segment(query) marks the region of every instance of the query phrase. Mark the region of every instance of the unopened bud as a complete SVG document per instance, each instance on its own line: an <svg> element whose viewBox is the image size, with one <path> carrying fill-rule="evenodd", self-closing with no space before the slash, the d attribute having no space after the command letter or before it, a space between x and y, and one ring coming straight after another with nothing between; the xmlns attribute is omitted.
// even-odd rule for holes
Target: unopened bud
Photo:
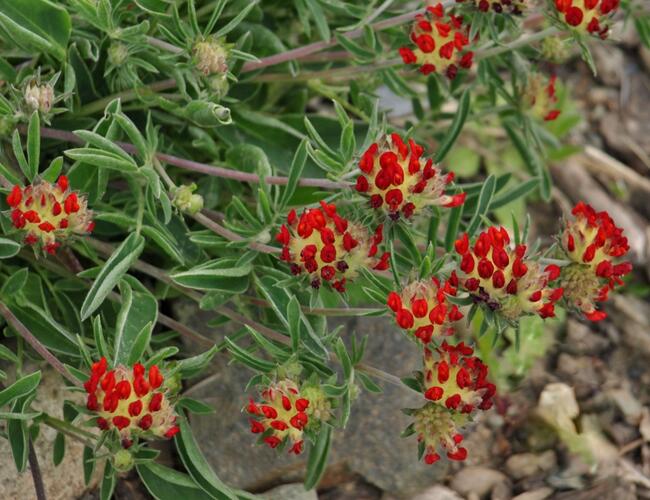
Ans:
<svg viewBox="0 0 650 500"><path fill-rule="evenodd" d="M216 99L220 99L227 95L229 88L229 83L227 77L225 73L222 74L214 75L209 78L209 86L213 94Z"/></svg>
<svg viewBox="0 0 650 500"><path fill-rule="evenodd" d="M220 40L213 38L210 38L196 43L193 49L194 60L197 69L206 76L217 74L223 74L227 72L228 68L227 62L228 50Z"/></svg>
<svg viewBox="0 0 650 500"><path fill-rule="evenodd" d="M25 89L24 97L27 107L33 111L39 110L42 113L47 113L51 110L54 100L54 91L51 85L47 84L39 85L36 83L30 83Z"/></svg>
<svg viewBox="0 0 650 500"><path fill-rule="evenodd" d="M198 188L194 183L190 185L179 186L173 190L173 205L183 212L186 212L193 215L199 212L203 207L203 199L201 195L192 193Z"/></svg>
<svg viewBox="0 0 650 500"><path fill-rule="evenodd" d="M126 45L121 43L114 43L109 46L108 52L108 61L110 65L117 66L122 65L126 60L128 56L128 49Z"/></svg>
<svg viewBox="0 0 650 500"><path fill-rule="evenodd" d="M229 108L220 105L212 102L199 100L193 100L184 108L183 113L185 117L200 127L211 127L230 124L232 121Z"/></svg>
<svg viewBox="0 0 650 500"><path fill-rule="evenodd" d="M570 51L568 46L564 42L562 38L558 36L553 37L547 37L543 39L541 46L542 57L547 61L558 64L564 63L570 56Z"/></svg>
<svg viewBox="0 0 650 500"><path fill-rule="evenodd" d="M134 457L128 450L124 449L120 449L113 457L113 465L115 469L119 472L127 472L132 469L135 463Z"/></svg>

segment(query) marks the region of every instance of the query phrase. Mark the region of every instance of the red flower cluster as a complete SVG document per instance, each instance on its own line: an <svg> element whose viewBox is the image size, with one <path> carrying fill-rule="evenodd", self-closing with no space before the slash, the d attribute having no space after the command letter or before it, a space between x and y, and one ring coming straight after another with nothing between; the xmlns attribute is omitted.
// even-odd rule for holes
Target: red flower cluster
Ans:
<svg viewBox="0 0 650 500"><path fill-rule="evenodd" d="M563 288L552 289L547 287L548 282L558 278L561 269L555 265L549 265L543 271L538 263L526 258L526 246L520 244L513 249L509 248L510 238L505 228L491 227L479 235L472 248L466 233L454 243L456 251L461 257L460 278L453 272L450 280L455 287L457 283L470 293L477 303L483 303L492 310L497 311L506 319L515 320L525 314L538 314L543 318L554 316L554 303L562 297Z"/></svg>
<svg viewBox="0 0 650 500"><path fill-rule="evenodd" d="M556 9L560 14L564 22L578 32L596 35L603 39L607 38L609 27L607 23L609 18L619 6L621 0L554 0Z"/></svg>
<svg viewBox="0 0 650 500"><path fill-rule="evenodd" d="M575 221L567 221L561 239L561 244L567 256L574 263L562 268L561 279L567 301L581 310L589 320L598 321L607 317L606 312L597 310L595 303L607 300L609 291L622 283L621 277L631 272L633 266L628 262L615 264L615 259L624 256L629 250L628 240L623 234L623 230L617 226L607 212L596 212L590 205L580 202L572 209Z"/></svg>
<svg viewBox="0 0 650 500"><path fill-rule="evenodd" d="M473 349L462 342L454 346L450 345L445 341L434 353L425 347L424 368L424 397L431 402L416 413L415 427L419 441L424 442L425 448L424 460L429 465L441 459L437 450L440 445L451 460L464 460L467 456L467 450L460 445L464 437L458 432L458 428L467 423L474 412L491 408L497 386L487 381L488 369L477 357L473 356Z"/></svg>
<svg viewBox="0 0 650 500"><path fill-rule="evenodd" d="M132 443L132 439L141 435L145 437L161 437L172 438L180 429L175 423L176 419L172 405L165 396L165 389L161 388L164 381L163 375L155 364L147 370L142 364L137 363L130 369L120 364L114 369L108 371L107 358L103 357L92 365L90 378L83 385L88 394L86 406L88 410L97 414L97 426L104 431L115 429L119 432L124 447L128 448Z"/></svg>
<svg viewBox="0 0 650 500"><path fill-rule="evenodd" d="M394 133L385 137L378 143L373 143L362 156L358 166L363 173L357 177L356 190L369 196L371 207L384 209L394 219L398 219L402 214L406 219L426 206L435 206L454 207L462 204L465 199L465 193L450 195L445 194L446 187L454 178L452 173L443 176L430 159L426 160L422 158L424 149L409 138L407 146L398 134Z"/></svg>
<svg viewBox="0 0 650 500"><path fill-rule="evenodd" d="M399 52L405 64L415 64L420 66L419 71L426 75L434 72L443 73L450 79L455 78L459 66L467 69L471 67L473 59L473 52L466 49L469 44L467 29L463 25L461 17L445 13L442 4L438 3L437 5L427 7L426 14L416 16L416 21L412 29L411 39L417 48L401 47Z"/></svg>
<svg viewBox="0 0 650 500"><path fill-rule="evenodd" d="M282 225L275 239L283 245L280 259L290 263L292 273L297 276L304 271L310 275L312 287L319 288L322 280L331 284L333 288L344 293L346 281L354 278L361 267L370 267L376 270L388 270L390 253L386 252L378 258L378 246L383 238L383 225L378 226L372 238L363 226L350 222L337 214L335 205L321 201L321 208L306 209L299 218L294 209L290 212L287 219L288 225Z"/></svg>
<svg viewBox="0 0 650 500"><path fill-rule="evenodd" d="M526 5L525 0L470 0L475 4L479 11L484 12L491 10L497 13L509 13L515 15L521 15ZM466 0L455 0L459 3L462 3Z"/></svg>
<svg viewBox="0 0 650 500"><path fill-rule="evenodd" d="M14 227L26 232L25 243L32 245L40 242L47 253L54 254L60 245L60 240L65 240L73 234L86 234L93 231L92 211L88 210L86 198L69 189L68 180L66 176L60 176L55 184L44 181L22 188L16 185L7 197L7 202L11 208L11 218Z"/></svg>
<svg viewBox="0 0 650 500"><path fill-rule="evenodd" d="M262 402L256 403L251 399L247 408L248 413L254 417L250 419L252 434L263 434L263 440L270 448L276 448L286 440L290 440L292 444L289 453L300 454L303 448L303 431L309 420L307 409L310 404L309 400L301 396L296 384L288 379L272 385L262 392Z"/></svg>
<svg viewBox="0 0 650 500"><path fill-rule="evenodd" d="M451 323L464 318L457 305L450 304L447 299L448 295L456 295L456 289L447 281L442 287L438 279L434 277L431 281L419 281L412 283L403 289L401 295L391 291L388 296L387 305L396 315L396 322L402 328L411 332L424 344L428 344L434 336L438 337L453 334Z"/></svg>
<svg viewBox="0 0 650 500"><path fill-rule="evenodd" d="M539 73L532 73L528 75L527 82L524 92L524 102L528 107L529 114L536 118L546 121L553 121L560 115L561 111L555 107L558 101L555 85L557 77L554 75L548 79L543 75Z"/></svg>

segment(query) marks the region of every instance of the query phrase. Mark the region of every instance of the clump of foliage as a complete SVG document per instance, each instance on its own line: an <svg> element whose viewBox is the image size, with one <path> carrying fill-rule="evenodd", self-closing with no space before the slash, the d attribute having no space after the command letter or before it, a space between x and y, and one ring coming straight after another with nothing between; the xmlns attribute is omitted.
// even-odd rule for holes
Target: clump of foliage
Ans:
<svg viewBox="0 0 650 500"><path fill-rule="evenodd" d="M527 244L526 196L549 201L552 183L545 163L567 153L561 138L576 121L568 95L546 62L564 61L572 41L591 65L587 42L603 43L613 24L631 16L646 45L650 40L650 23L639 2L614 0L478 1L424 5L419 2L192 0L25 0L0 3L0 324L4 333L0 356L11 370L0 396L1 415L18 471L25 471L39 426L57 429L54 462L62 460L66 438L83 441L86 480L102 465L101 498L110 498L119 474L134 468L153 497L249 498L211 470L191 432L191 413L208 414L212 408L183 394L188 381L200 375L219 352L235 361L228 369L250 371L249 394L240 403L260 444L297 455L307 453L305 487L315 487L325 468L333 432L346 426L359 391L380 392L382 382L421 394L422 407L405 410L414 420L402 435L416 435L423 461L464 460L471 451L462 446L464 425L491 408L499 396L488 367L504 344L519 347L522 331L564 309L593 321L606 319L601 303L633 268L624 259L628 241L609 215L580 203L552 245ZM383 342L372 334L361 339L328 325L328 316L386 315L422 355L422 366L410 366L413 376L401 379L363 361L366 342ZM484 127L499 128L523 169L490 164L480 173L478 155L458 141L471 132L488 147L503 148L482 133ZM53 366L67 391L61 419L31 408L42 374L33 363ZM214 315L209 338L163 312L181 298ZM172 438L184 470L161 466L149 441ZM380 93L412 109L405 120L397 117ZM495 339L491 349L482 340L476 355L472 346L489 330Z"/></svg>

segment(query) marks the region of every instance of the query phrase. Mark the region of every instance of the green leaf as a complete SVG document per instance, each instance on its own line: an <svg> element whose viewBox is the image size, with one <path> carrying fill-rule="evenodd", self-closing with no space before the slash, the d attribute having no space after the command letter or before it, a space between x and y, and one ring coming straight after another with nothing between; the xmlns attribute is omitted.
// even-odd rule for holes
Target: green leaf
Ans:
<svg viewBox="0 0 650 500"><path fill-rule="evenodd" d="M490 205L489 210L495 210L504 206L520 198L525 196L536 188L539 183L539 179L535 178L528 180L505 192L494 198Z"/></svg>
<svg viewBox="0 0 650 500"><path fill-rule="evenodd" d="M282 195L279 207L279 211L288 205L289 201L293 195L297 186L305 165L307 157L307 146L308 142L305 138L300 144L294 156L289 173L287 184Z"/></svg>
<svg viewBox="0 0 650 500"><path fill-rule="evenodd" d="M191 378L199 374L210 362L218 350L216 345L204 352L198 355L180 360L177 365L182 378Z"/></svg>
<svg viewBox="0 0 650 500"><path fill-rule="evenodd" d="M101 484L100 487L100 500L111 500L115 487L117 479L116 471L114 469L110 461L111 460L106 460Z"/></svg>
<svg viewBox="0 0 650 500"><path fill-rule="evenodd" d="M0 407L11 402L16 399L27 395L34 391L39 385L41 378L41 372L37 371L18 380L8 387L0 391Z"/></svg>
<svg viewBox="0 0 650 500"><path fill-rule="evenodd" d="M89 484L94 472L96 466L96 462L94 459L94 454L92 448L84 446L83 453L83 464L84 482L85 486Z"/></svg>
<svg viewBox="0 0 650 500"><path fill-rule="evenodd" d="M119 156L97 148L75 148L64 151L64 154L71 159L103 168L128 173L133 173L138 170L137 165L132 159L127 160Z"/></svg>
<svg viewBox="0 0 650 500"><path fill-rule="evenodd" d="M136 469L143 483L151 495L158 500L205 500L206 496L205 492L186 474L154 462L148 462L136 465Z"/></svg>
<svg viewBox="0 0 650 500"><path fill-rule="evenodd" d="M55 466L58 466L62 461L64 457L65 453L65 435L61 433L57 433L54 443L53 450L53 462Z"/></svg>
<svg viewBox="0 0 650 500"><path fill-rule="evenodd" d="M224 36L234 29L241 23L251 10L251 9L257 5L257 0L249 2L230 22L223 27L218 30L214 35L217 38Z"/></svg>
<svg viewBox="0 0 650 500"><path fill-rule="evenodd" d="M211 414L215 413L215 408L200 401L190 398L184 397L176 402L176 408L182 408L186 409L190 412L196 414L204 415Z"/></svg>
<svg viewBox="0 0 650 500"><path fill-rule="evenodd" d="M470 89L468 88L462 95L459 101L459 105L453 120L445 136L439 145L436 153L433 160L438 163L443 160L457 139L462 129L468 115L470 107Z"/></svg>
<svg viewBox="0 0 650 500"><path fill-rule="evenodd" d="M490 203L494 194L496 186L496 179L494 175L490 175L485 181L479 195L478 203L474 214L468 226L467 231L469 237L471 238L480 225L482 218L487 212L490 206Z"/></svg>
<svg viewBox="0 0 650 500"><path fill-rule="evenodd" d="M291 339L292 352L297 352L300 344L301 326L300 305L296 296L294 294L291 298L287 307L286 315L288 323L288 327Z"/></svg>
<svg viewBox="0 0 650 500"><path fill-rule="evenodd" d="M126 273L133 262L138 258L144 247L145 242L143 237L136 233L131 233L127 238L113 253L101 269L82 305L81 310L81 319L85 320L100 306L106 297L112 290L122 277Z"/></svg>
<svg viewBox="0 0 650 500"><path fill-rule="evenodd" d="M243 364L255 370L262 372L267 373L274 369L276 366L275 364L253 356L247 351L239 346L227 336L224 341L233 357Z"/></svg>
<svg viewBox="0 0 650 500"><path fill-rule="evenodd" d="M119 283L122 300L121 308L116 321L114 349L114 363L130 365L137 361L147 347L153 326L156 322L158 315L158 302L151 294L132 290L131 286L124 280ZM143 346L142 342L146 342Z"/></svg>
<svg viewBox="0 0 650 500"><path fill-rule="evenodd" d="M539 186L541 196L546 201L550 200L552 184L548 170L534 149L528 146L520 134L508 123L503 123L503 126L517 151L532 174L541 179Z"/></svg>
<svg viewBox="0 0 650 500"><path fill-rule="evenodd" d="M27 152L29 172L25 174L31 182L32 182L38 173L40 156L40 121L38 111L34 111L31 116L29 121L27 139Z"/></svg>
<svg viewBox="0 0 650 500"><path fill-rule="evenodd" d="M310 447L310 450L304 484L305 489L309 490L313 488L317 485L325 470L327 463L331 442L331 436L332 428L327 425L322 425L316 444Z"/></svg>
<svg viewBox="0 0 650 500"><path fill-rule="evenodd" d="M18 472L25 471L27 463L29 447L29 429L26 421L21 419L12 419L7 421L7 432L13 458ZM12 407L12 413L23 413L31 401L31 396L23 396L15 401Z"/></svg>
<svg viewBox="0 0 650 500"><path fill-rule="evenodd" d="M0 32L9 42L37 52L45 52L62 61L66 59L66 51L71 30L71 22L69 14L62 8L47 0L20 0L18 1L6 1L0 2Z"/></svg>
<svg viewBox="0 0 650 500"><path fill-rule="evenodd" d="M181 418L179 423L180 431L174 438L177 450L186 469L194 481L207 493L212 497L218 499L230 499L234 500L238 497L230 488L219 479L210 466L201 451L191 431L190 427L185 419Z"/></svg>
<svg viewBox="0 0 650 500"><path fill-rule="evenodd" d="M12 240L0 237L0 259L9 258L14 256L21 250L21 245Z"/></svg>
<svg viewBox="0 0 650 500"><path fill-rule="evenodd" d="M190 288L202 290L221 291L235 293L243 293L248 287L248 276L252 270L251 264L247 264L242 266L236 266L234 261L229 259L221 259L223 260L213 262L209 267L204 265L182 272L171 275L172 280L178 284Z"/></svg>

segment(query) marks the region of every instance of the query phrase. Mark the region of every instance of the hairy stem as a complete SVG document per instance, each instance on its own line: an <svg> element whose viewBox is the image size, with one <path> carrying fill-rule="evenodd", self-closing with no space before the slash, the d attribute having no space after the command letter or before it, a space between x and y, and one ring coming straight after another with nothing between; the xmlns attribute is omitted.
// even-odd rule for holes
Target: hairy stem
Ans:
<svg viewBox="0 0 650 500"><path fill-rule="evenodd" d="M36 496L37 500L46 500L46 496L45 489L38 459L34 448L33 443L31 438L29 438L28 443L29 448L28 455L29 466L31 474L33 479Z"/></svg>
<svg viewBox="0 0 650 500"><path fill-rule="evenodd" d="M272 185L285 185L289 182L287 177L279 176L267 176L261 178L255 174L202 163L162 153L156 153L155 157L160 161L185 170L193 171L216 177L231 179L242 182L255 183L263 182ZM353 184L346 182L337 182L326 179L312 178L300 178L298 185L304 187L317 187L327 189L336 189L349 188ZM41 137L65 141L73 144L84 145L84 141L72 132L56 129L41 127ZM136 154L136 149L134 145L118 141L117 144L130 154ZM19 124L18 129L23 134L27 134L27 127Z"/></svg>
<svg viewBox="0 0 650 500"><path fill-rule="evenodd" d="M39 355L49 364L65 378L75 385L80 387L82 385L52 353L42 344L2 301L0 301L0 313L8 323Z"/></svg>

